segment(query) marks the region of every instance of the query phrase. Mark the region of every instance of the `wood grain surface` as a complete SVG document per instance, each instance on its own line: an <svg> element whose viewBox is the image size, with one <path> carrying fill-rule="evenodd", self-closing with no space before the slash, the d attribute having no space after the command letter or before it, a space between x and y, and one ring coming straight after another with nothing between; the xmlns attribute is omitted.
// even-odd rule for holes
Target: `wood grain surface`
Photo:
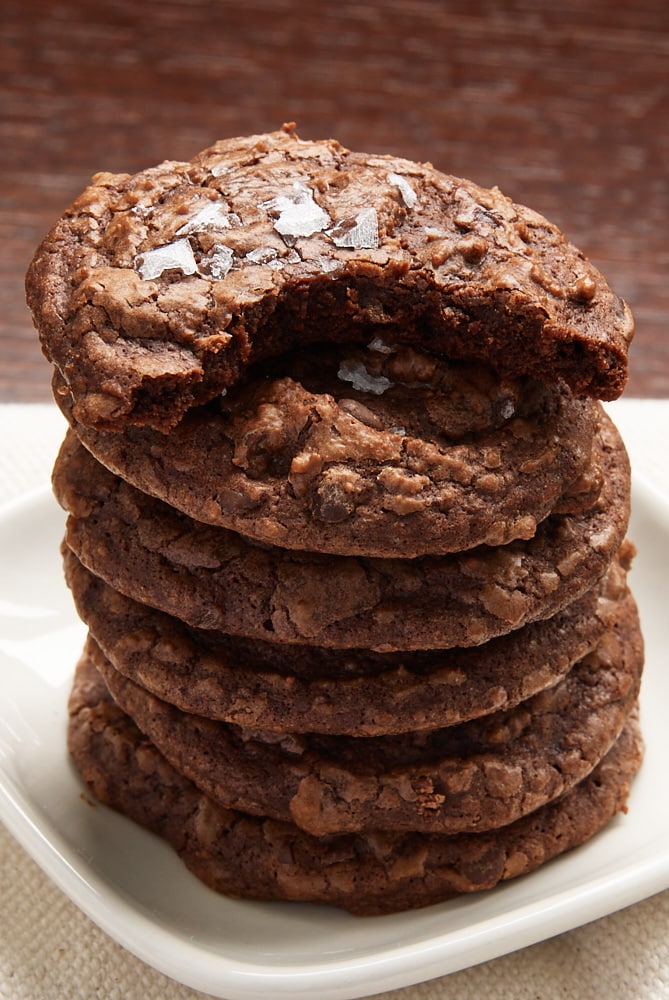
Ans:
<svg viewBox="0 0 669 1000"><path fill-rule="evenodd" d="M281 0L105 0L2 0L0 15L0 400L49 400L51 372L42 357L24 300L23 276L38 240L97 170L134 171L164 159L186 159L218 138L273 129L285 121L296 121L302 138L334 136L349 147L431 161L442 170L493 185L551 218L591 257L634 310L637 322L628 395L669 396L669 5L666 0L539 0L455 0L339 0L328 3Z"/></svg>

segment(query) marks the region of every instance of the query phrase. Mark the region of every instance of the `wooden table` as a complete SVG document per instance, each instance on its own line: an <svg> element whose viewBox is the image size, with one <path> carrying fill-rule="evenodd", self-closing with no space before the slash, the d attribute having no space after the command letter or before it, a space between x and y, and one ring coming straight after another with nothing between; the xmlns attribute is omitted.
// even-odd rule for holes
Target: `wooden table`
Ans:
<svg viewBox="0 0 669 1000"><path fill-rule="evenodd" d="M135 171L166 158L184 159L221 137L271 129L295 119L303 139L333 135L350 147L429 160L445 171L492 185L550 217L592 258L635 311L637 325L628 395L669 396L669 342L665 335L669 303L669 4L664 0L569 0L565 3L491 0L339 0L329 3L282 0L107 0L2 0L0 42L0 164L0 401L50 399L50 370L40 354L23 295L23 277L36 243L96 170Z"/></svg>

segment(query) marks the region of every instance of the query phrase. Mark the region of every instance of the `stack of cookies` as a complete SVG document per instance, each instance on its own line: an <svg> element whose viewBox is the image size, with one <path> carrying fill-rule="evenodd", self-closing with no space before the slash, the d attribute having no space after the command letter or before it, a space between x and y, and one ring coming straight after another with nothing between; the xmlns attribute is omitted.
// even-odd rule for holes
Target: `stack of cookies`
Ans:
<svg viewBox="0 0 669 1000"><path fill-rule="evenodd" d="M167 839L201 880L231 897L327 902L364 915L421 906L521 875L590 838L624 806L642 755L636 707L644 656L638 616L626 579L634 551L627 539L631 477L623 444L598 400L618 397L625 384L633 320L601 275L547 220L501 195L404 159L352 153L333 141L304 142L288 126L276 133L220 142L188 163L168 162L134 176L100 174L43 241L27 274L28 297L45 352L54 366L54 395L70 426L54 469L54 493L69 515L63 547L66 579L89 632L70 698L69 748L92 794Z"/></svg>

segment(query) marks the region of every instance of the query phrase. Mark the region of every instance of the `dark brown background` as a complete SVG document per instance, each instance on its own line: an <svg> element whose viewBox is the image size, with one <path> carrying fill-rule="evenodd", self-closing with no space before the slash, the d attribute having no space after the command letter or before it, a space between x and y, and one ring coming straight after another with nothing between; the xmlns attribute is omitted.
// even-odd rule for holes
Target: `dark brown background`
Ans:
<svg viewBox="0 0 669 1000"><path fill-rule="evenodd" d="M396 0L307 2L284 0L105 0L2 0L0 43L0 353L0 400L45 400L50 398L48 365L41 358L23 296L23 275L39 238L97 170L133 171L167 158L186 159L218 138L272 129L295 119L303 139L333 135L349 147L431 161L446 172L467 176L484 185L494 185L553 219L595 262L635 310L637 330L628 395L669 396L669 344L665 335L669 305L669 7L667 0L569 0L565 2Z"/></svg>

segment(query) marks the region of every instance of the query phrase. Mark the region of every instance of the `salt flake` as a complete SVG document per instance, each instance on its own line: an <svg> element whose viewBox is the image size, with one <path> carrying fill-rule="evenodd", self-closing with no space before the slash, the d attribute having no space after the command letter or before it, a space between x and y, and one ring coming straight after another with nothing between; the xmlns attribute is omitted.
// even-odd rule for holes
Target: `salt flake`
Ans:
<svg viewBox="0 0 669 1000"><path fill-rule="evenodd" d="M197 265L189 240L184 238L172 243L157 247L138 256L135 263L140 275L143 280L150 280L160 277L166 270L181 270L184 275L191 275L198 271Z"/></svg>
<svg viewBox="0 0 669 1000"><path fill-rule="evenodd" d="M302 259L299 254L294 249L290 249L285 255L276 257L268 261L267 266L275 270L279 270L289 264L300 263Z"/></svg>
<svg viewBox="0 0 669 1000"><path fill-rule="evenodd" d="M370 373L361 362L350 360L345 360L340 363L338 374L338 378L343 381L351 383L354 389L363 392L369 392L375 395L382 395L393 383L386 376L375 376Z"/></svg>
<svg viewBox="0 0 669 1000"><path fill-rule="evenodd" d="M513 415L515 411L515 406L512 400L508 399L502 403L500 411L501 417L505 420L510 419Z"/></svg>
<svg viewBox="0 0 669 1000"><path fill-rule="evenodd" d="M210 172L213 177L217 177L222 176L231 171L232 169L231 165L224 161L222 161L211 166Z"/></svg>
<svg viewBox="0 0 669 1000"><path fill-rule="evenodd" d="M230 228L230 223L227 213L219 202L208 202L197 214L178 229L176 235L179 236L225 228Z"/></svg>
<svg viewBox="0 0 669 1000"><path fill-rule="evenodd" d="M253 263L260 264L266 264L278 257L278 251L272 247L259 247L245 254L245 259Z"/></svg>
<svg viewBox="0 0 669 1000"><path fill-rule="evenodd" d="M327 213L315 201L311 190L295 182L293 193L288 195L280 195L275 198L261 204L261 208L271 213L278 213L278 217L274 223L274 227L280 235L293 238L310 236L317 232L323 231L330 223L330 219Z"/></svg>
<svg viewBox="0 0 669 1000"><path fill-rule="evenodd" d="M361 249L366 248L371 250L379 246L378 221L376 209L372 208L363 209L354 219L346 219L339 223L332 229L328 233L335 245L342 248Z"/></svg>
<svg viewBox="0 0 669 1000"><path fill-rule="evenodd" d="M265 265L275 270L280 270L288 264L299 263L302 259L298 253L292 248L282 255L274 247L259 247L247 253L244 259L249 262L261 265Z"/></svg>
<svg viewBox="0 0 669 1000"><path fill-rule="evenodd" d="M234 257L234 253L232 249L222 244L215 244L210 253L201 261L201 269L204 273L204 267L207 268L207 274L216 280L222 280L230 270L233 264Z"/></svg>
<svg viewBox="0 0 669 1000"><path fill-rule="evenodd" d="M367 345L367 349L383 354L388 355L395 353L397 349L396 347L389 345L380 337L374 337Z"/></svg>
<svg viewBox="0 0 669 1000"><path fill-rule="evenodd" d="M339 260L322 256L313 262L319 265L319 267L322 272L329 273L336 271L341 265Z"/></svg>
<svg viewBox="0 0 669 1000"><path fill-rule="evenodd" d="M387 178L391 184L395 185L399 190L405 205L408 208L414 208L418 201L418 198L413 188L406 178L399 174L391 172Z"/></svg>

